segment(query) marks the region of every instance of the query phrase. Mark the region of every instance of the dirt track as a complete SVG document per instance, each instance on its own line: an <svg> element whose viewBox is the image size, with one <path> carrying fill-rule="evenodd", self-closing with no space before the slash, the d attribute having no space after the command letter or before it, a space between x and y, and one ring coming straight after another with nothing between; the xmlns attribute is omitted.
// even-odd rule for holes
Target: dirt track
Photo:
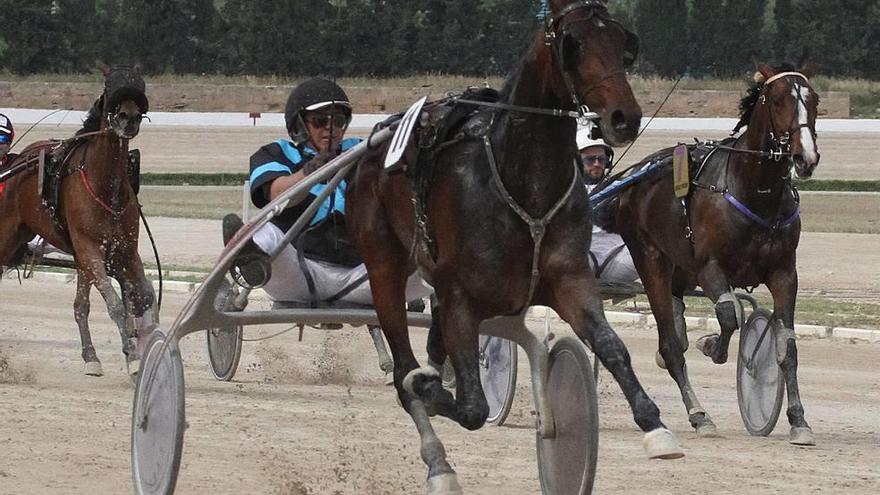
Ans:
<svg viewBox="0 0 880 495"><path fill-rule="evenodd" d="M142 150L142 172L233 172L244 173L248 171L248 157L264 144L285 137L283 129L236 127L215 127L211 128L156 126L145 123L139 136L130 145ZM827 132L819 136L818 143L822 158L814 177L820 179L850 179L863 180L880 178L876 154L876 134ZM656 150L683 142L692 144L694 136L702 139L719 139L727 136L727 132L711 131L654 131L648 130L627 155L623 163L634 163ZM77 130L73 125L43 126L35 128L20 144L19 151L28 143L40 139L69 137ZM351 129L349 135L364 137L369 134L369 129Z"/></svg>
<svg viewBox="0 0 880 495"><path fill-rule="evenodd" d="M268 493L290 495L317 494L386 494L423 493L424 469L418 456L416 431L381 380L366 331L358 329L329 333L307 330L305 342L298 343L293 332L266 342L246 344L236 383L215 383L207 369L203 333L182 340L187 383L187 420L189 424L177 494ZM818 447L800 449L787 444L785 417L770 438L750 438L742 428L736 407L734 365L717 367L689 350L689 363L696 390L719 427L723 439L700 439L690 432L674 383L652 363L656 337L652 329L619 329L631 350L636 371L688 452L681 461L646 462L640 436L617 388L605 372L600 379L601 448L595 493L714 494L828 493L871 494L880 492L880 467L876 461L880 445L880 378L877 368L880 346L821 340L800 340L802 394L808 417L817 435ZM96 347L105 364L105 378L83 377L71 307L74 289L71 285L5 279L0 285L0 352L9 362L0 372L0 494L81 494L130 492L129 423L132 392L123 373L117 335L96 296L92 318ZM529 385L524 364L520 369L520 386L508 426L469 433L443 419L435 423L468 494L539 494ZM184 300L181 294L166 294L163 320L169 323ZM422 331L413 336L418 349L424 348ZM250 329L252 337L278 328Z"/></svg>

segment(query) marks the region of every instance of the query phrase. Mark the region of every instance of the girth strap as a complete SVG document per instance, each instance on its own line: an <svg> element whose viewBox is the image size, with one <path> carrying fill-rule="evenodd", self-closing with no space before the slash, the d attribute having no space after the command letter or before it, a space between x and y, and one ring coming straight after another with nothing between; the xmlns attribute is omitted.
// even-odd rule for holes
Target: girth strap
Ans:
<svg viewBox="0 0 880 495"><path fill-rule="evenodd" d="M787 227L795 222L799 218L800 214L799 206L796 207L794 212L785 220L780 217L776 218L774 223L760 216L749 209L745 204L740 201L729 192L725 191L722 196L737 210L751 220L769 230L774 231L778 229Z"/></svg>
<svg viewBox="0 0 880 495"><path fill-rule="evenodd" d="M510 208L527 224L534 244L530 282L528 295L520 314L524 314L528 308L536 290L540 278L539 259L542 242L546 231L546 227L572 194L578 179L577 164L573 162L573 175L571 183L565 193L543 217L539 219L534 218L520 206L507 190L502 181L495 158L489 136L483 137L488 160L494 181L502 197Z"/></svg>

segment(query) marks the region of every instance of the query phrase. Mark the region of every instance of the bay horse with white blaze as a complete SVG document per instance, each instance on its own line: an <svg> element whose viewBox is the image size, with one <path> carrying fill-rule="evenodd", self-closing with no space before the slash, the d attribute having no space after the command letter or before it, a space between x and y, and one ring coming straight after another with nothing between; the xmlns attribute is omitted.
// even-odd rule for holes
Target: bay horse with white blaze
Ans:
<svg viewBox="0 0 880 495"><path fill-rule="evenodd" d="M696 164L697 174L691 180L690 193L681 200L673 195L673 174L667 170L622 192L610 205L609 228L619 231L627 244L645 288L659 331L658 364L666 368L678 385L692 425L700 434L714 435L717 429L691 388L683 353L688 347L683 315L683 293L698 284L713 302L722 333L702 337L696 346L717 364L726 362L732 333L743 326L742 308L732 288L749 288L765 283L774 298L772 325L776 340L777 360L783 374L788 396L789 439L792 444L813 445L815 438L805 418L798 390L794 314L797 291L796 251L801 228L797 193L791 183L791 167L802 178L810 177L819 161L815 125L819 97L808 83L813 71L809 66L796 70L794 66L771 67L761 64L741 106L741 119L735 130L747 129L734 140L709 147L711 153ZM649 156L636 167L672 156L671 147Z"/></svg>
<svg viewBox="0 0 880 495"><path fill-rule="evenodd" d="M529 305L545 305L554 309L593 350L619 383L633 411L635 422L646 434L646 448L650 457L674 458L683 455L674 437L661 422L659 409L642 388L631 367L628 351L606 321L596 281L588 263L591 209L583 181L575 164L575 118L550 115L549 109L562 109L567 114L588 107L599 114L606 139L617 146L633 141L638 131L642 114L625 76L625 62L632 62L638 39L609 16L605 1L549 1L551 13L516 72L506 81L498 108L476 112L450 134L460 136L436 149L436 163L428 164L430 179L422 191L406 174L386 172L382 166L387 144L362 159L348 188L347 211L351 236L367 266L377 313L394 358L394 381L400 401L415 422L422 440L422 457L428 466L429 493L460 493L456 477L430 424L429 415L440 414L471 430L482 427L489 411L480 383L478 364L478 324L495 316L522 313ZM432 308L435 319L428 340L429 367L421 368L413 354L408 334L404 293L407 276L417 267L435 289L439 307ZM457 378L455 397L443 388L436 367L449 356Z"/></svg>
<svg viewBox="0 0 880 495"><path fill-rule="evenodd" d="M21 164L24 171L9 179L0 206L0 265L9 266L21 263L24 245L37 233L53 245L74 256L77 269L77 288L74 311L81 338L86 374L100 376L103 371L91 341L88 325L90 288L93 284L104 298L111 318L118 328L130 373L137 373L139 357L137 336L147 336L157 323L158 317L152 285L146 278L138 252L139 222L139 205L128 176L129 141L138 134L141 122L148 109L145 85L139 69L101 67L105 77L104 93L95 103L77 136L67 141L41 141L28 146L10 166ZM37 163L52 155L57 165L45 174L44 191L54 191L45 194L38 191L38 185L43 183ZM122 297L112 288L110 276L117 280L122 290Z"/></svg>

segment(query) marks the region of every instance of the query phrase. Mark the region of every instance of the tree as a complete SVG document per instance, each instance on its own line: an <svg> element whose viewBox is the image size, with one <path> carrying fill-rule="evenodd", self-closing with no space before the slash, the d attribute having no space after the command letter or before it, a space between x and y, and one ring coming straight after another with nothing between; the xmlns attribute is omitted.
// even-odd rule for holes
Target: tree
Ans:
<svg viewBox="0 0 880 495"><path fill-rule="evenodd" d="M641 59L640 67L645 67L663 76L669 77L682 73L688 64L687 49L688 43L687 6L685 0L641 0L636 7L635 16L636 31L641 39L640 55Z"/></svg>

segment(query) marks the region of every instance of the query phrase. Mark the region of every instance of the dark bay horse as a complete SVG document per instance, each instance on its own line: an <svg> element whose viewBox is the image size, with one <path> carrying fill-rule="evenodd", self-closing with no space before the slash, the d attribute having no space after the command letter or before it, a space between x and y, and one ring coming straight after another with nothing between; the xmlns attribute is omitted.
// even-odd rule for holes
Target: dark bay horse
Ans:
<svg viewBox="0 0 880 495"><path fill-rule="evenodd" d="M541 114L534 109L563 109L576 112L583 104L599 114L605 137L617 146L634 140L642 117L625 75L625 63L633 57L638 39L610 17L604 1L549 1L551 14L515 73L507 80L499 101L507 107L477 112L460 126L459 139L448 142L437 153L423 201L406 174L385 172L382 166L386 145L362 159L348 188L347 209L350 233L367 266L376 310L394 357L394 380L400 401L415 422L422 440L422 457L428 466L429 493L459 493L456 478L427 416L434 413L450 418L469 430L482 427L489 411L480 383L478 365L478 324L494 316L516 314L535 304L551 306L596 353L624 390L637 424L646 434L646 447L651 457L675 458L683 455L676 441L661 422L659 409L645 392L631 369L628 351L606 321L597 285L588 262L591 208L584 185L575 165L575 119ZM417 267L435 289L439 304L433 314L440 319L429 334L429 367L420 368L411 348L406 321L404 293L407 276ZM435 368L449 356L457 378L456 396L443 389ZM416 223L416 209L425 213Z"/></svg>
<svg viewBox="0 0 880 495"><path fill-rule="evenodd" d="M48 141L34 143L26 148L11 165L38 162L41 152L47 162L52 155L58 164L56 173L47 173L46 182L54 175L58 176L56 202L37 191L41 180L36 165L9 179L0 203L0 265L9 266L20 263L24 246L36 233L55 246L74 256L77 268L77 290L73 309L81 338L82 352L87 374L100 376L103 371L91 341L88 325L90 287L94 285L104 298L110 315L119 330L130 373L137 372L139 356L137 336L146 336L158 322L152 285L146 278L138 252L139 222L139 204L128 178L129 141L138 134L141 122L148 109L144 82L138 69L101 67L105 77L104 92L89 112L83 127L73 139L62 142ZM117 280L122 290L122 298L113 288L110 277Z"/></svg>
<svg viewBox="0 0 880 495"><path fill-rule="evenodd" d="M742 307L732 292L733 288L750 288L765 283L773 296L774 308L772 320L777 343L777 362L781 368L788 393L788 413L791 444L814 445L814 437L805 417L798 390L794 314L798 280L795 262L801 227L797 194L791 183L791 167L802 178L810 177L819 161L815 125L819 98L810 85L811 67L796 70L794 66L771 67L760 64L755 79L741 105L741 119L735 130L747 129L735 139L714 148L709 156L694 166L700 170L691 180L691 192L682 200L674 197L671 169L624 191L610 206L611 220L608 226L621 234L631 252L646 291L659 330L659 364L665 367L678 385L692 425L699 433L713 435L716 427L698 401L689 381L683 353L688 346L683 317L683 291L698 284L714 303L722 334L703 337L696 345L716 363L726 363L731 334L743 324ZM672 156L672 148L651 155L637 166Z"/></svg>

